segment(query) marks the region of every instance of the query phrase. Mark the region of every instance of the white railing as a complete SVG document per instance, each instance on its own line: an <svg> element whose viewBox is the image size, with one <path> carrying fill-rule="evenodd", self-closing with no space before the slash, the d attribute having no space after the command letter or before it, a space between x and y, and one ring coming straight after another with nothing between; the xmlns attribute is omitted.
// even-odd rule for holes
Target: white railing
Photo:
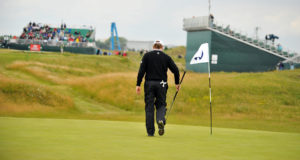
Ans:
<svg viewBox="0 0 300 160"><path fill-rule="evenodd" d="M284 61L284 63L292 63L290 62L296 63L300 63L300 55L297 55Z"/></svg>
<svg viewBox="0 0 300 160"><path fill-rule="evenodd" d="M47 46L59 46L64 45L62 46L77 47L96 47L96 46L95 42L75 42L65 41L49 40L41 40L25 39L10 39L9 43L23 44L27 45L34 44L39 44Z"/></svg>

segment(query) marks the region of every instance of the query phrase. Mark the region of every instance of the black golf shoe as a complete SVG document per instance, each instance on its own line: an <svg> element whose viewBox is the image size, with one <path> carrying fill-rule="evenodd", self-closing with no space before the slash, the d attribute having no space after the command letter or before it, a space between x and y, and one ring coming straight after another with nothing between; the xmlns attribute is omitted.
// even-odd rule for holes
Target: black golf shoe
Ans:
<svg viewBox="0 0 300 160"><path fill-rule="evenodd" d="M162 120L161 120L159 121L158 122L158 127L159 131L158 132L161 137L164 133L164 124Z"/></svg>
<svg viewBox="0 0 300 160"><path fill-rule="evenodd" d="M148 134L148 137L154 137L154 134Z"/></svg>

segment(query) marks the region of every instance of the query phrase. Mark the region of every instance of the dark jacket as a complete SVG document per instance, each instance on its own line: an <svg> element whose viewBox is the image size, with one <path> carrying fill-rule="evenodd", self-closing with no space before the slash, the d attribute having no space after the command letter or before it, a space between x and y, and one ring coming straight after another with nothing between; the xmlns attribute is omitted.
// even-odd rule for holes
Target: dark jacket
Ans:
<svg viewBox="0 0 300 160"><path fill-rule="evenodd" d="M154 50L145 54L142 59L139 70L137 78L137 86L140 86L141 83L145 73L146 73L146 78L145 76L146 81L162 81L162 80L166 82L167 80L167 75L168 67L174 75L175 80L175 84L179 84L179 72L178 68L170 56L159 50Z"/></svg>

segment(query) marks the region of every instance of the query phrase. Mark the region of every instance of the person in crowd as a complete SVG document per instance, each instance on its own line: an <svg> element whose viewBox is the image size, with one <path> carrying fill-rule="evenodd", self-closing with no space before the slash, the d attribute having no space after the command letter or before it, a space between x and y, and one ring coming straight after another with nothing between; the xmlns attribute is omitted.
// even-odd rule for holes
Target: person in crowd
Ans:
<svg viewBox="0 0 300 160"><path fill-rule="evenodd" d="M92 30L88 30L90 31L86 34L86 38L89 38L91 36Z"/></svg>
<svg viewBox="0 0 300 160"><path fill-rule="evenodd" d="M284 65L282 61L280 61L279 66L279 70L283 70L284 69Z"/></svg>
<svg viewBox="0 0 300 160"><path fill-rule="evenodd" d="M277 45L277 51L280 52L282 51L282 47L280 43L278 44Z"/></svg>
<svg viewBox="0 0 300 160"><path fill-rule="evenodd" d="M41 23L29 22L29 23L25 28L24 26L23 31L21 35L20 36L21 39L28 39L43 40L47 40L66 41L72 42L74 41L78 43L81 42L88 42L88 38L91 36L92 32L90 29L86 35L81 35L81 32L77 30L77 31L74 32L75 38L71 32L72 31L71 28L67 29L65 28L67 27L66 23L61 24L61 28L51 28L47 25L42 25Z"/></svg>
<svg viewBox="0 0 300 160"><path fill-rule="evenodd" d="M21 39L25 39L26 38L26 34L27 33L23 32L20 37Z"/></svg>
<svg viewBox="0 0 300 160"><path fill-rule="evenodd" d="M210 14L209 17L210 26L212 29L214 22L214 18L213 14Z"/></svg>
<svg viewBox="0 0 300 160"><path fill-rule="evenodd" d="M270 40L269 35L265 35L265 39L266 41Z"/></svg>
<svg viewBox="0 0 300 160"><path fill-rule="evenodd" d="M29 39L33 39L33 34L31 30L28 34L29 38Z"/></svg>
<svg viewBox="0 0 300 160"><path fill-rule="evenodd" d="M98 55L102 55L102 52L100 48L97 48L97 50L96 54Z"/></svg>
<svg viewBox="0 0 300 160"><path fill-rule="evenodd" d="M278 39L279 39L279 37L273 34L268 34L270 35L266 35L265 39L267 40L271 40L273 45L274 45L275 40Z"/></svg>
<svg viewBox="0 0 300 160"><path fill-rule="evenodd" d="M74 40L71 35L68 40L69 42L73 42Z"/></svg>
<svg viewBox="0 0 300 160"><path fill-rule="evenodd" d="M292 61L290 64L290 70L294 70L294 65Z"/></svg>
<svg viewBox="0 0 300 160"><path fill-rule="evenodd" d="M140 51L140 56L144 55L143 54L143 50Z"/></svg>

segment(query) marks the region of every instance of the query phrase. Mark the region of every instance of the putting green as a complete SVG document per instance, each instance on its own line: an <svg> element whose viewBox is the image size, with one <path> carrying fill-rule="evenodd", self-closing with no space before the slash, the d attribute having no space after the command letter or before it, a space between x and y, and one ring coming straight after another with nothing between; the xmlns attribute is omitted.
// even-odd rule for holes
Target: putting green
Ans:
<svg viewBox="0 0 300 160"><path fill-rule="evenodd" d="M197 126L171 125L166 125L166 134L163 136L147 137L145 133L145 128L144 123L122 122L108 121L88 120L52 119L30 118L10 118L2 117L0 120L0 160L61 160L91 160L110 159L151 160L155 159L172 160L181 159L226 160L257 160L261 159L266 160L286 159L291 160L300 160L300 134L294 133L285 133L235 129L215 128L212 137L209 133L209 128Z"/></svg>

